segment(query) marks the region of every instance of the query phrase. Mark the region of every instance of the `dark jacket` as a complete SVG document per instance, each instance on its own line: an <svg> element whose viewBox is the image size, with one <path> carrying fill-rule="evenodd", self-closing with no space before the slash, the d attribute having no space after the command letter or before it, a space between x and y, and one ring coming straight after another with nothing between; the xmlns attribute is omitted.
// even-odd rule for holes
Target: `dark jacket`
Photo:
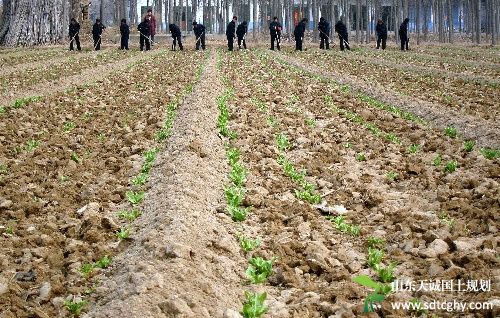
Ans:
<svg viewBox="0 0 500 318"><path fill-rule="evenodd" d="M238 25L236 32L237 37L241 39L244 37L247 32L247 24L242 23Z"/></svg>
<svg viewBox="0 0 500 318"><path fill-rule="evenodd" d="M73 24L71 22L69 25L69 35L70 37L74 37L80 30L80 24L77 22Z"/></svg>
<svg viewBox="0 0 500 318"><path fill-rule="evenodd" d="M205 31L205 26L202 24L195 24L197 25L193 26L193 30L196 37L200 37Z"/></svg>
<svg viewBox="0 0 500 318"><path fill-rule="evenodd" d="M226 30L226 34L227 38L233 38L235 37L236 23L233 21L231 21L227 26Z"/></svg>
<svg viewBox="0 0 500 318"><path fill-rule="evenodd" d="M150 36L150 31L149 22L147 21L143 21L137 26L138 31L142 33L141 35L146 36Z"/></svg>
<svg viewBox="0 0 500 318"><path fill-rule="evenodd" d="M329 37L330 31L330 24L325 20L319 21L318 28L320 35L321 38L325 38Z"/></svg>
<svg viewBox="0 0 500 318"><path fill-rule="evenodd" d="M94 23L92 31L93 36L100 36L105 28L105 27L101 22L100 24Z"/></svg>
<svg viewBox="0 0 500 318"><path fill-rule="evenodd" d="M338 21L335 25L335 32L337 32L341 37L345 39L348 37L347 28L345 24L341 21Z"/></svg>
<svg viewBox="0 0 500 318"><path fill-rule="evenodd" d="M269 28L271 36L272 35L274 35L281 34L282 26L279 22L275 21L273 21L272 23L271 21Z"/></svg>
<svg viewBox="0 0 500 318"><path fill-rule="evenodd" d="M181 37L182 34L180 28L175 24L169 24L169 30L171 33L172 37Z"/></svg>
<svg viewBox="0 0 500 318"><path fill-rule="evenodd" d="M128 38L130 33L129 26L125 23L121 23L120 28L120 30L121 36L125 38L125 37Z"/></svg>
<svg viewBox="0 0 500 318"><path fill-rule="evenodd" d="M306 22L304 21L302 21L295 27L294 32L294 36L297 38L303 38L306 28Z"/></svg>
<svg viewBox="0 0 500 318"><path fill-rule="evenodd" d="M405 19L403 23L400 26L399 31L399 35L401 39L407 39L408 37L408 24L409 20L407 19Z"/></svg>
<svg viewBox="0 0 500 318"><path fill-rule="evenodd" d="M376 29L376 33L378 37L383 39L387 39L387 28L385 24L385 23L378 24L377 22Z"/></svg>

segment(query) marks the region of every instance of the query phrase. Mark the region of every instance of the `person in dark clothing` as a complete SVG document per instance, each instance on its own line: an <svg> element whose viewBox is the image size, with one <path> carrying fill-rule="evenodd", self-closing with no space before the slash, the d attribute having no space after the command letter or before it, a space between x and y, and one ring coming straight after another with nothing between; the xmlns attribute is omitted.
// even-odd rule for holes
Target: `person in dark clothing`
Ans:
<svg viewBox="0 0 500 318"><path fill-rule="evenodd" d="M276 46L279 51L280 49L280 44L282 25L278 22L278 18L274 17L272 22L271 22L269 27L271 39L271 50L274 50L275 41L276 42Z"/></svg>
<svg viewBox="0 0 500 318"><path fill-rule="evenodd" d="M126 19L122 19L121 21L120 28L121 40L121 44L120 46L121 50L129 50L128 44L130 31L129 28L129 27L126 22Z"/></svg>
<svg viewBox="0 0 500 318"><path fill-rule="evenodd" d="M303 18L299 24L295 27L294 31L294 35L296 44L296 48L294 49L302 51L303 41L304 36L306 28L306 23L308 22L307 18Z"/></svg>
<svg viewBox="0 0 500 318"><path fill-rule="evenodd" d="M193 29L196 39L196 50L199 50L201 45L202 50L205 50L205 26L194 21L193 24Z"/></svg>
<svg viewBox="0 0 500 318"><path fill-rule="evenodd" d="M399 31L399 35L401 42L401 50L409 50L408 45L409 44L408 29L409 18L406 18L400 26Z"/></svg>
<svg viewBox="0 0 500 318"><path fill-rule="evenodd" d="M340 42L340 47L341 51L344 51L344 44L348 51L350 48L348 40L348 34L346 25L340 20L335 24L335 31L336 33L337 31Z"/></svg>
<svg viewBox="0 0 500 318"><path fill-rule="evenodd" d="M93 26L92 32L94 44L94 49L96 50L100 50L101 40L102 35L103 31L106 27L101 23L100 19L96 19L96 21L94 25Z"/></svg>
<svg viewBox="0 0 500 318"><path fill-rule="evenodd" d="M379 19L376 26L377 43L377 47L375 48L379 49L380 47L381 42L382 44L382 50L385 50L386 48L387 32L387 28L383 21L380 19Z"/></svg>
<svg viewBox="0 0 500 318"><path fill-rule="evenodd" d="M248 22L244 21L242 23L238 25L236 32L237 37L238 41L238 46L240 50L242 48L241 45L243 44L243 49L244 49L248 48L246 46L245 36L247 32L247 23Z"/></svg>
<svg viewBox="0 0 500 318"><path fill-rule="evenodd" d="M146 51L147 51L151 49L150 35L150 24L149 19L151 19L147 16L146 16L143 21L139 24L137 28L140 33L140 50L144 52L144 46L146 47Z"/></svg>
<svg viewBox="0 0 500 318"><path fill-rule="evenodd" d="M322 16L318 25L318 29L320 37L320 49L329 49L329 43L330 25Z"/></svg>
<svg viewBox="0 0 500 318"><path fill-rule="evenodd" d="M231 22L227 25L226 32L226 36L228 44L228 50L231 51L233 50L234 40L236 37L236 25L237 17L235 16L233 16L233 18Z"/></svg>
<svg viewBox="0 0 500 318"><path fill-rule="evenodd" d="M180 50L183 50L183 47L181 39L182 34L180 29L177 25L173 24L169 24L169 30L173 39L172 50L176 51L175 50L178 43L178 45Z"/></svg>
<svg viewBox="0 0 500 318"><path fill-rule="evenodd" d="M70 45L70 51L74 51L73 43L76 42L76 46L78 51L80 51L81 47L79 38L80 24L77 22L75 18L72 18L70 22L69 29Z"/></svg>

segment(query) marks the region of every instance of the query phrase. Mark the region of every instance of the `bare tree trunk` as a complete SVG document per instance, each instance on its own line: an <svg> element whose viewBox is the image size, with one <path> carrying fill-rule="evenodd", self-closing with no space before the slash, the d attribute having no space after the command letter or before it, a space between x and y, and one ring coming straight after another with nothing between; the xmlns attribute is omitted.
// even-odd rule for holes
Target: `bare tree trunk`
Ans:
<svg viewBox="0 0 500 318"><path fill-rule="evenodd" d="M453 19L452 10L452 0L448 0L448 18L449 36L449 41L450 43L454 43L453 33L454 31Z"/></svg>
<svg viewBox="0 0 500 318"><path fill-rule="evenodd" d="M475 38L476 44L480 44L481 27L480 10L480 0L475 0L474 2L475 8L475 13L474 11L475 19L475 26L476 36Z"/></svg>

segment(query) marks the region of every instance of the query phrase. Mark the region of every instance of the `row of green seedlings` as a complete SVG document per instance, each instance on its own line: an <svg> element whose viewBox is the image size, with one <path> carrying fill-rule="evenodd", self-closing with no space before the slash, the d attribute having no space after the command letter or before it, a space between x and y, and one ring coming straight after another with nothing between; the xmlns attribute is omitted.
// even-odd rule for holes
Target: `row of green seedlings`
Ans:
<svg viewBox="0 0 500 318"><path fill-rule="evenodd" d="M131 234L131 223L137 219L142 213L138 207L140 203L144 200L145 194L142 188L147 182L149 178L151 170L156 159L161 145L165 143L172 133L173 122L176 116L176 110L181 99L187 94L191 93L193 89L193 84L188 84L178 98L168 103L166 107L166 115L163 126L155 133L155 140L158 145L149 150L144 153L144 162L138 174L130 180L132 186L130 190L126 192L127 201L131 204L131 209L119 211L117 215L119 219L130 222L123 226L115 233L117 238L121 241L129 239ZM79 316L88 302L80 298L75 298L72 300L65 300L64 305L69 312L75 316ZM95 268L107 268L111 262L111 258L104 256L106 267L101 267L102 260L95 263L91 263L83 264L80 268L80 272L84 278L89 278L91 273ZM199 79L203 70L202 64L196 73L196 81ZM95 290L95 286L87 290L85 294L89 295Z"/></svg>
<svg viewBox="0 0 500 318"><path fill-rule="evenodd" d="M28 97L20 98L16 99L12 105L10 106L4 106L0 105L0 115L6 114L8 112L12 109L19 109L23 107L29 103L40 101L42 98L41 96L30 96Z"/></svg>
<svg viewBox="0 0 500 318"><path fill-rule="evenodd" d="M367 241L368 248L367 253L367 264L377 275L376 281L367 275L360 275L353 278L353 281L363 286L373 289L373 291L369 294L367 296L364 302L364 312L371 312L376 311L377 305L381 303L394 289L392 285L396 278L394 272L397 264L392 262L387 265L383 265L384 251L386 243L383 238L378 238L370 237Z"/></svg>
<svg viewBox="0 0 500 318"><path fill-rule="evenodd" d="M241 153L238 148L232 146L228 143L226 146L226 156L231 169L228 175L231 184L224 187L227 205L226 210L227 212L235 222L241 222L245 220L248 214L250 207L243 207L243 203L246 191L245 186L247 171L240 160ZM227 102L234 96L232 88L228 88L216 99L219 115L217 125L220 134L232 141L237 138L237 134L229 128L229 107ZM249 266L245 272L250 284L259 284L264 283L273 271L273 263L276 259L266 260L260 257L253 257L249 259ZM256 318L260 317L267 312L268 308L265 304L267 297L267 293L256 293L249 291L244 292L245 299L243 306L240 312L244 318ZM252 251L261 245L259 239L254 240L247 238L242 234L238 232L237 237L241 247L246 252ZM222 60L219 51L217 69L221 72L222 64ZM225 87L230 86L228 79L222 78Z"/></svg>

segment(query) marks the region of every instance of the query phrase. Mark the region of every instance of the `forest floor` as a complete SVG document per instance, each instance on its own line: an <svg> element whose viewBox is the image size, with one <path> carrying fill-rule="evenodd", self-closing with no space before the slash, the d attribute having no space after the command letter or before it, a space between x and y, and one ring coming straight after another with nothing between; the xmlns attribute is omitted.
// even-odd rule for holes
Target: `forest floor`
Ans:
<svg viewBox="0 0 500 318"><path fill-rule="evenodd" d="M207 52L193 51L189 41L184 52L155 47L152 52L123 52L107 46L100 52L68 52L60 47L26 50L0 49L0 296L0 318L27 317L238 317L251 296L266 295L264 317L494 317L500 315L499 219L500 215L500 61L498 48L463 46L423 46L404 53L392 47L383 52L364 45L350 52L324 51L308 46L308 51L296 52L287 46L280 52L261 47L227 53L220 42L209 43ZM455 303L482 308L397 309L393 305L410 303L418 306ZM258 262L273 268L256 275ZM391 291L397 282L412 283ZM370 297L380 300L367 308Z"/></svg>

